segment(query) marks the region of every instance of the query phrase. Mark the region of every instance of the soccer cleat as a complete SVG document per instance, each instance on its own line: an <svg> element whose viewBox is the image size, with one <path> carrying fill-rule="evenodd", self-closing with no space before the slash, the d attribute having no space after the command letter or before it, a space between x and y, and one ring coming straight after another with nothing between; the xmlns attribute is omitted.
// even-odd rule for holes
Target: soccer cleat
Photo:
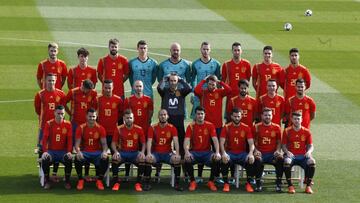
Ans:
<svg viewBox="0 0 360 203"><path fill-rule="evenodd" d="M196 181L191 181L189 185L189 189L188 187L189 191L195 191L197 187Z"/></svg>
<svg viewBox="0 0 360 203"><path fill-rule="evenodd" d="M184 190L179 184L175 184L174 189L177 191L183 191Z"/></svg>
<svg viewBox="0 0 360 203"><path fill-rule="evenodd" d="M295 194L296 191L295 190L294 186L289 186L288 189L288 193L291 194Z"/></svg>
<svg viewBox="0 0 360 203"><path fill-rule="evenodd" d="M84 179L80 179L77 184L77 190L83 190L84 186Z"/></svg>
<svg viewBox="0 0 360 203"><path fill-rule="evenodd" d="M217 191L217 188L214 182L212 181L208 181L207 185L211 191Z"/></svg>
<svg viewBox="0 0 360 203"><path fill-rule="evenodd" d="M230 192L230 187L229 183L224 183L223 192Z"/></svg>
<svg viewBox="0 0 360 203"><path fill-rule="evenodd" d="M198 176L198 177L195 178L195 180L197 184L202 183L203 183L203 178Z"/></svg>
<svg viewBox="0 0 360 203"><path fill-rule="evenodd" d="M263 190L262 186L258 186L255 188L255 192L262 192Z"/></svg>
<svg viewBox="0 0 360 203"><path fill-rule="evenodd" d="M235 178L229 178L229 182L228 180L229 184L233 185L237 185L236 184Z"/></svg>
<svg viewBox="0 0 360 203"><path fill-rule="evenodd" d="M153 187L149 184L144 184L143 189L145 191L150 191L152 188Z"/></svg>
<svg viewBox="0 0 360 203"><path fill-rule="evenodd" d="M160 183L161 179L160 181L160 177L155 175L154 179L154 183Z"/></svg>
<svg viewBox="0 0 360 203"><path fill-rule="evenodd" d="M277 193L281 193L282 191L281 185L276 185L275 190Z"/></svg>
<svg viewBox="0 0 360 203"><path fill-rule="evenodd" d="M248 181L245 186L246 191L250 193L254 192L254 190L250 183Z"/></svg>
<svg viewBox="0 0 360 203"><path fill-rule="evenodd" d="M217 184L224 184L224 182L222 178L218 177L217 177L215 181L216 181Z"/></svg>
<svg viewBox="0 0 360 203"><path fill-rule="evenodd" d="M44 190L45 189L47 190L51 188L51 186L50 182L45 182L44 186Z"/></svg>
<svg viewBox="0 0 360 203"><path fill-rule="evenodd" d="M66 190L70 190L71 188L71 183L69 182L65 182L64 186Z"/></svg>
<svg viewBox="0 0 360 203"><path fill-rule="evenodd" d="M143 190L142 189L142 185L140 183L136 183L135 186L135 190L138 192L142 192Z"/></svg>
<svg viewBox="0 0 360 203"><path fill-rule="evenodd" d="M119 184L118 182L114 184L112 188L112 191L118 191L120 187L120 182Z"/></svg>
<svg viewBox="0 0 360 203"><path fill-rule="evenodd" d="M60 181L60 177L55 174L51 176L50 179L51 181L55 183L59 183Z"/></svg>
<svg viewBox="0 0 360 203"><path fill-rule="evenodd" d="M125 176L122 181L124 183L130 182L129 181L129 176Z"/></svg>
<svg viewBox="0 0 360 203"><path fill-rule="evenodd" d="M104 186L102 180L96 180L96 186L98 190L104 190Z"/></svg>
<svg viewBox="0 0 360 203"><path fill-rule="evenodd" d="M305 193L309 194L313 194L313 190L312 190L311 186L306 186L305 191Z"/></svg>

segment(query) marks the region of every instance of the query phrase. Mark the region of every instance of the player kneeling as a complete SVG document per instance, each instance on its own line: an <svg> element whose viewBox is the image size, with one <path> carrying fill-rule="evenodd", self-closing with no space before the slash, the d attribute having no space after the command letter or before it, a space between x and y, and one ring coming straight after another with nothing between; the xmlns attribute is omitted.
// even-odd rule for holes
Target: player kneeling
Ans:
<svg viewBox="0 0 360 203"><path fill-rule="evenodd" d="M145 137L143 131L141 127L134 124L134 116L131 110L127 108L124 112L123 118L124 124L117 127L114 133L112 143L112 148L114 152L112 159L112 166L114 182L112 189L113 191L117 191L120 187L120 183L118 177L118 170L119 166L123 163L129 163L134 164L138 166L137 176L137 180L135 185L135 189L138 193L142 191L141 178L144 173L145 165ZM141 144L141 152L139 150Z"/></svg>
<svg viewBox="0 0 360 203"><path fill-rule="evenodd" d="M61 161L65 167L65 189L71 189L70 178L72 167L72 153L71 155L72 147L72 136L71 123L64 120L65 114L65 110L64 106L57 106L54 112L55 118L46 122L43 133L42 143L43 149L43 153L41 157L41 166L45 176L45 180L44 189L50 189L51 185L50 186L49 173L51 164L57 164Z"/></svg>
<svg viewBox="0 0 360 203"><path fill-rule="evenodd" d="M284 165L284 170L286 178L288 185L288 193L293 194L295 193L295 189L292 183L291 178L291 170L292 166L296 165L301 166L305 170L305 174L306 186L305 192L309 194L313 193L311 186L313 177L315 172L315 160L312 156L313 149L312 136L311 131L301 126L302 118L302 114L297 112L292 112L292 125L284 130L282 141L282 148L285 154Z"/></svg>
<svg viewBox="0 0 360 203"><path fill-rule="evenodd" d="M239 164L243 166L246 170L247 177L247 181L245 187L247 192L254 192L254 191L250 183L255 171L254 166L254 157L253 153L254 149L254 143L251 130L246 124L240 122L241 118L241 111L236 108L231 111L231 120L233 121L225 125L222 129L220 139L220 147L222 159L221 169L224 183L223 192L230 192L230 186L228 182L228 174L229 168L231 164ZM246 152L247 143L249 147L249 153Z"/></svg>
<svg viewBox="0 0 360 203"><path fill-rule="evenodd" d="M101 125L96 122L97 117L97 113L95 109L91 108L87 111L86 118L87 122L79 126L76 130L75 150L76 150L75 162L75 166L76 170L79 180L77 184L77 189L82 190L84 186L84 181L82 173L82 168L84 164L94 163L98 176L96 181L96 185L99 190L104 190L104 186L102 181L105 173L108 167L108 161L106 135L105 129Z"/></svg>
<svg viewBox="0 0 360 203"><path fill-rule="evenodd" d="M219 144L215 130L215 126L211 123L204 120L205 116L205 110L201 107L197 107L195 110L195 121L189 124L187 128L183 146L185 151L185 167L190 179L189 191L192 191L196 190L197 185L195 180L193 164L200 163L204 164L207 166L211 167L211 171L208 186L210 190L214 191L218 190L214 182L214 175L218 173L219 167L219 162L221 158L219 151ZM211 141L212 139L215 150L215 154L211 149Z"/></svg>
<svg viewBox="0 0 360 203"><path fill-rule="evenodd" d="M275 166L276 178L276 186L275 188L276 192L281 192L281 186L283 171L283 155L281 151L281 127L278 125L272 122L273 115L272 109L265 107L262 112L261 118L262 122L256 124L253 129L253 133L255 142L256 149L254 151L255 160L256 176L256 186L255 191L260 192L262 191L262 184L261 179L263 174L264 168L264 164L269 164Z"/></svg>
<svg viewBox="0 0 360 203"><path fill-rule="evenodd" d="M152 165L157 165L161 163L166 163L171 165L174 167L175 179L175 190L182 191L182 189L179 184L181 168L180 167L180 162L181 158L179 150L179 144L177 130L173 125L168 123L167 121L169 117L167 112L165 109L161 109L158 116L159 122L149 128L148 133L147 146L146 167L144 175L145 181L143 190L151 190L150 181L151 177ZM171 143L172 145L172 141L175 148L175 153L173 153Z"/></svg>

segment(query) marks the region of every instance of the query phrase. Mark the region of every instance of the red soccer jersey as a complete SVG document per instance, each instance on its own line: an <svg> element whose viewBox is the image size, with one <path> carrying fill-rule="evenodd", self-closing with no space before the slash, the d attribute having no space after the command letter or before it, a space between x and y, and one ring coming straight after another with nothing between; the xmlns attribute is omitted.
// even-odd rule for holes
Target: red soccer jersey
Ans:
<svg viewBox="0 0 360 203"><path fill-rule="evenodd" d="M301 112L302 114L302 121L301 125L304 127L309 129L310 127L310 117L311 113L315 113L316 111L316 105L314 101L311 97L305 95L302 99L300 99L296 96L291 97L286 104L285 108L285 112L289 115L290 119L291 117L292 112ZM291 118L290 121L291 123Z"/></svg>
<svg viewBox="0 0 360 203"><path fill-rule="evenodd" d="M98 97L98 103L97 101L98 109L98 120L99 124L103 126L106 130L106 134L110 136L112 136L116 127L117 127L117 123L121 115L123 106L123 102L119 96L113 95L112 97L108 97L104 95L102 95Z"/></svg>
<svg viewBox="0 0 360 203"><path fill-rule="evenodd" d="M51 73L57 75L57 79L55 85L56 88L61 90L62 89L63 77L65 77L66 79L67 73L67 69L66 65L64 61L58 59L55 63L51 63L48 58L45 60L40 62L38 66L37 73L37 79L40 80L41 80L42 87L45 88L45 79L47 74Z"/></svg>
<svg viewBox="0 0 360 203"><path fill-rule="evenodd" d="M211 149L211 141L212 137L217 137L215 127L212 123L205 121L204 122L204 123L200 125L195 123L195 122L189 124L186 130L186 133L185 138L190 138L190 141L191 151L201 152L210 151Z"/></svg>
<svg viewBox="0 0 360 203"><path fill-rule="evenodd" d="M221 135L220 137L226 139L225 146L225 151L237 154L244 152L246 152L247 148L247 140L252 139L253 139L253 136L251 130L249 126L243 123L241 123L237 126L235 126L233 122L227 124L222 128Z"/></svg>
<svg viewBox="0 0 360 203"><path fill-rule="evenodd" d="M134 124L138 125L142 128L144 132L148 132L148 128L150 127L151 121L151 117L150 117L153 111L154 107L152 99L148 96L144 95L142 97L138 98L134 95L132 95L124 100L124 109L131 109L134 115Z"/></svg>
<svg viewBox="0 0 360 203"><path fill-rule="evenodd" d="M178 137L177 130L173 125L168 123L166 126L162 127L161 128L160 124L156 124L149 128L148 133L148 140L149 138L153 139L152 146L152 150L153 152L162 153L168 153L172 151L171 144L173 137ZM182 147L182 143L179 143L179 146Z"/></svg>
<svg viewBox="0 0 360 203"><path fill-rule="evenodd" d="M79 67L79 65L75 67L70 69L68 73L67 84L68 82L68 88L71 89L72 89L76 87L80 87L82 83L84 80L89 79L93 82L94 86L96 85L97 81L97 77L96 70L93 68L92 67L88 66L83 69Z"/></svg>
<svg viewBox="0 0 360 203"><path fill-rule="evenodd" d="M143 130L140 126L134 125L129 129L124 125L120 125L115 129L114 134L112 141L116 144L120 144L120 151L129 152L137 151L140 147L140 143L144 145L145 143L145 136Z"/></svg>
<svg viewBox="0 0 360 203"><path fill-rule="evenodd" d="M242 122L251 127L253 126L253 122L258 111L257 109L258 107L256 99L248 95L243 99L239 96L234 97L228 102L227 109L227 114L230 115L233 108L237 108L241 110L242 116L241 122Z"/></svg>
<svg viewBox="0 0 360 203"><path fill-rule="evenodd" d="M55 91L49 91L45 89L43 89L36 94L35 97L34 101L35 111L39 117L39 126L42 130L46 122L54 118L54 111L57 105L64 105L64 103L65 93L58 89L53 90Z"/></svg>
<svg viewBox="0 0 360 203"><path fill-rule="evenodd" d="M240 91L238 85L238 81L242 79L246 79L246 80L250 81L251 75L251 65L249 61L245 59L240 59L242 60L238 63L234 63L236 62L232 59L227 61L222 65L222 80L230 86L232 91L231 92L231 97L237 96L238 95Z"/></svg>
<svg viewBox="0 0 360 203"><path fill-rule="evenodd" d="M280 86L282 86L280 76L281 78L281 72L283 71L282 67L278 64L276 63L272 63L268 65L264 64L266 63L262 63L260 64L255 64L252 70L252 80L257 82L256 83L256 97L258 98L262 95L266 94L267 92L267 81L270 79L275 79Z"/></svg>
<svg viewBox="0 0 360 203"><path fill-rule="evenodd" d="M255 141L256 149L258 150L263 154L269 153L273 153L276 151L277 147L277 142L281 144L281 128L278 124L272 123L268 126L261 122L254 125L253 129L253 133L256 143Z"/></svg>
<svg viewBox="0 0 360 203"><path fill-rule="evenodd" d="M282 144L287 145L287 149L295 155L303 155L306 153L307 149L307 145L312 144L312 136L310 130L303 127L298 131L294 130L293 126L287 127L284 131L282 139Z"/></svg>
<svg viewBox="0 0 360 203"><path fill-rule="evenodd" d="M200 102L200 106L204 107L206 113L205 120L210 122L214 124L216 128L221 128L223 124L222 118L222 114L223 98L224 97L230 94L231 90L230 86L229 86L223 82L219 83L225 88L218 88L211 92L206 88L204 89L202 88L204 83L207 81L203 80L195 87L194 91L195 95L199 97Z"/></svg>
<svg viewBox="0 0 360 203"><path fill-rule="evenodd" d="M102 80L103 81L107 79L111 79L113 82L114 88L112 93L116 95L122 97L124 96L124 76L130 75L129 74L129 70L128 59L122 55L118 55L116 59L113 59L108 55L99 60L97 68L97 71Z"/></svg>
<svg viewBox="0 0 360 203"><path fill-rule="evenodd" d="M106 132L105 130L100 124L96 123L95 124L92 128L89 127L87 123L84 123L79 126L76 130L76 139L81 139L81 151L89 152L93 152L102 150L102 146L100 140L100 139L105 138L106 140Z"/></svg>
<svg viewBox="0 0 360 203"><path fill-rule="evenodd" d="M281 78L282 82L280 82L284 84L284 93L285 101L286 101L291 97L296 95L296 90L295 86L296 84L296 80L301 78L305 80L306 88L307 89L310 87L311 83L311 77L310 73L306 67L302 65L299 64L295 69L292 65L289 65L283 72L282 70Z"/></svg>
<svg viewBox="0 0 360 203"><path fill-rule="evenodd" d="M260 115L262 111L265 107L272 109L273 118L272 121L274 123L281 125L281 120L284 114L285 110L285 101L283 97L277 94L276 95L276 96L272 98L267 94L265 94L260 97L258 101L258 111Z"/></svg>
<svg viewBox="0 0 360 203"><path fill-rule="evenodd" d="M53 119L47 122L46 122L43 133L42 146L43 151L46 152L49 150L62 150L67 152L71 152L72 150L72 127L70 122L66 121L60 122L62 123L58 123Z"/></svg>
<svg viewBox="0 0 360 203"><path fill-rule="evenodd" d="M78 86L77 88L71 89L66 96L65 100L65 104L71 101L71 121L77 123L75 124L79 125L86 122L86 118L87 110L91 108L95 108L96 110L97 104L97 92L94 90L90 90L86 95Z"/></svg>

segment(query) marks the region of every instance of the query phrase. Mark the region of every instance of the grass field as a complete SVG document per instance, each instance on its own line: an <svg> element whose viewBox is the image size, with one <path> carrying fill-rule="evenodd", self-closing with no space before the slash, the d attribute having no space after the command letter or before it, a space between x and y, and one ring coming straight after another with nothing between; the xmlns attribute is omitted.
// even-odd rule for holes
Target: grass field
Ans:
<svg viewBox="0 0 360 203"><path fill-rule="evenodd" d="M115 1L77 0L50 1L42 0L0 0L0 127L1 131L0 142L0 202L31 202L40 201L63 202L67 201L86 202L108 202L116 200L123 202L236 202L240 201L255 202L359 202L360 196L358 185L360 178L359 138L360 126L360 70L358 66L360 46L360 1L346 0L276 0L272 1L260 0L225 0L221 1L211 0L127 0ZM233 189L229 195L221 192L211 193L202 185L198 191L192 193L186 192L178 193L170 189L167 183L155 185L151 192L135 193L131 185L124 184L122 190L115 194L109 190L102 192L96 191L95 186L90 186L80 193L75 190L65 191L60 183L49 191L44 191L38 184L36 160L33 150L35 146L38 124L31 100L38 90L35 78L37 63L47 56L47 45L49 41L57 41L60 46L60 58L66 61L69 67L77 65L76 50L83 45L91 51L89 63L95 67L99 58L107 53L107 40L113 37L120 39L122 48L121 53L129 58L136 56L135 48L137 40L144 39L150 43L151 56L160 61L166 59L171 42L177 41L183 46L182 57L192 61L198 58L200 42L206 40L212 43L212 56L222 62L232 57L230 50L232 42L240 40L245 50L243 56L253 64L262 60L261 50L264 45L272 45L275 49L275 60L284 66L288 64L288 50L293 47L298 47L301 51L301 63L309 67L313 78L313 84L309 93L317 103L317 117L311 127L314 135L315 155L318 165L315 176L314 195L297 194L292 196L287 194L275 194L272 187L260 194L246 194L243 189ZM291 22L294 30L287 32L282 30L284 22ZM313 17L303 16L305 9L313 9Z"/></svg>

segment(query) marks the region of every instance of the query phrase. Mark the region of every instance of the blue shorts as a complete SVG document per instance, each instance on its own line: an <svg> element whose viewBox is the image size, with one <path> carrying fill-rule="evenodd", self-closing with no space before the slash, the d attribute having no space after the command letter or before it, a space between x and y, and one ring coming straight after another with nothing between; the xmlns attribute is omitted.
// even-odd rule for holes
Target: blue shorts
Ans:
<svg viewBox="0 0 360 203"><path fill-rule="evenodd" d="M96 151L94 152L82 152L83 155L86 162L91 163L92 163L96 166L99 166L100 164L101 157L102 151Z"/></svg>
<svg viewBox="0 0 360 203"><path fill-rule="evenodd" d="M306 169L307 165L308 158L307 158L303 155L298 155L294 156L291 160L292 160L291 162L291 166L297 165L304 169Z"/></svg>
<svg viewBox="0 0 360 203"><path fill-rule="evenodd" d="M241 164L239 165L245 166L246 160L248 153L244 152L237 154L229 152L227 154L229 155L230 159L230 163L237 164Z"/></svg>
<svg viewBox="0 0 360 203"><path fill-rule="evenodd" d="M172 153L171 152L167 153L162 153L154 152L152 153L155 159L155 163L162 163L171 164L170 160L171 160Z"/></svg>
<svg viewBox="0 0 360 203"><path fill-rule="evenodd" d="M272 153L265 153L267 154L262 154L262 162L266 164L272 164L273 166L275 159L274 154Z"/></svg>
<svg viewBox="0 0 360 203"><path fill-rule="evenodd" d="M59 150L61 151L55 150L48 150L48 152L51 157L52 163L60 163L58 162L64 163L64 157L67 152L64 150Z"/></svg>
<svg viewBox="0 0 360 203"><path fill-rule="evenodd" d="M137 163L137 159L139 152L139 151L130 152L126 152L122 151L124 152L119 152L121 157L121 163L126 163L124 162L135 164Z"/></svg>
<svg viewBox="0 0 360 203"><path fill-rule="evenodd" d="M192 154L193 158L192 163L194 164L198 163L202 163L207 166L211 166L212 158L212 156L213 152L211 151L199 152L191 151L190 153Z"/></svg>

